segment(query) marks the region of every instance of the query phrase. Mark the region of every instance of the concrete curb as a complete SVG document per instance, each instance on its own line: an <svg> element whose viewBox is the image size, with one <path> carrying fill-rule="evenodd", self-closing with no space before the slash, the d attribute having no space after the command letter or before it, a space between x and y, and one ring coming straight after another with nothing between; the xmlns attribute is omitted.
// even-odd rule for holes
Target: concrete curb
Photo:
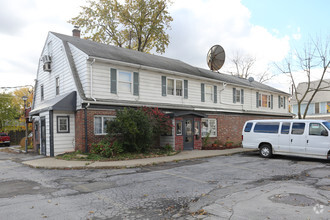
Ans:
<svg viewBox="0 0 330 220"><path fill-rule="evenodd" d="M149 166L163 163L194 159L205 158L220 156L226 156L235 154L239 153L255 151L254 149L233 148L235 149L221 150L209 150L201 151L197 150L193 151L184 151L172 156L160 157L139 159L118 161L69 161L52 158L48 157L40 159L26 161L22 162L24 164L28 166L33 168L52 169L118 169L140 167L145 166Z"/></svg>

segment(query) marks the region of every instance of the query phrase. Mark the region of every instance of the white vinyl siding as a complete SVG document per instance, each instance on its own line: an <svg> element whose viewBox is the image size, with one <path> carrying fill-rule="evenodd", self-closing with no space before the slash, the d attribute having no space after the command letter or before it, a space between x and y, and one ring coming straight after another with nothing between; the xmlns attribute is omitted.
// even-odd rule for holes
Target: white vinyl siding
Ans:
<svg viewBox="0 0 330 220"><path fill-rule="evenodd" d="M56 77L59 77L60 81L60 95L65 94L77 90L74 82L69 64L66 55L64 47L62 41L50 33L45 44L46 45L42 53L40 58L38 71L37 76L37 83L38 85L36 91L36 95L34 107L36 108L44 101L52 99L56 97ZM43 62L41 58L45 55L48 55L48 44L51 40L51 51L52 49L51 56L51 72L43 72ZM44 93L44 98L41 102L41 85L43 85Z"/></svg>
<svg viewBox="0 0 330 220"><path fill-rule="evenodd" d="M74 151L75 149L75 117L73 113L59 112L54 112L53 117L53 124L54 144L54 156L65 152ZM57 132L58 126L58 117L68 118L69 123L68 132ZM48 154L48 149L47 152Z"/></svg>

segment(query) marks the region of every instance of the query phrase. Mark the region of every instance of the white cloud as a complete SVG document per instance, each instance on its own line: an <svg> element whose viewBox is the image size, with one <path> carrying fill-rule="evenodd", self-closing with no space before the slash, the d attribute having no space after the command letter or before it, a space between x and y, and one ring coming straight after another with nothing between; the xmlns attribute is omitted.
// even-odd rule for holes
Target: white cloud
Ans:
<svg viewBox="0 0 330 220"><path fill-rule="evenodd" d="M225 50L227 55L238 50L256 57L259 64L256 71L265 71L268 63L283 59L289 51L289 36L278 38L275 30L268 30L263 27L251 24L250 19L251 14L247 7L242 5L240 0L177 0L170 6L169 10L173 18L172 28L169 32L170 38L170 44L164 56L179 59L192 65L207 68L206 55L210 47L219 43ZM66 22L78 14L81 6L86 4L85 0L59 0L55 1L49 0L29 0L24 3L20 0L12 0L7 4L1 5L0 13L6 11L7 26L1 26L0 20L0 74L6 78L0 82L0 86L12 86L30 84L34 84L34 79L36 75L39 56L44 45L48 31L52 31L71 35L72 25ZM16 21L11 23L8 21ZM226 65L222 69L226 68Z"/></svg>
<svg viewBox="0 0 330 220"><path fill-rule="evenodd" d="M179 0L174 3L171 9L171 13L174 19L172 25L172 29L169 33L171 37L171 43L165 55L176 58L197 66L207 68L206 61L206 55L209 48L216 44L220 44L225 50L227 56L236 51L241 51L256 57L260 65L259 69L264 70L269 62L280 61L285 57L289 50L289 37L287 36L280 38L273 36L271 32L260 26L254 25L250 23L250 11L237 0L228 1L224 0L196 0L192 1L186 0Z"/></svg>

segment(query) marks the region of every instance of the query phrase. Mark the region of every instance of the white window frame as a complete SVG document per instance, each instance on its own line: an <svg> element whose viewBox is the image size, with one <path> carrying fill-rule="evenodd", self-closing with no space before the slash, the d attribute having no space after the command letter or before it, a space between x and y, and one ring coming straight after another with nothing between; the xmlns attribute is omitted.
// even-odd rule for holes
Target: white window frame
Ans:
<svg viewBox="0 0 330 220"><path fill-rule="evenodd" d="M217 119L213 118L202 118L201 121L201 129L202 137L207 137L207 134L210 133L209 137L217 137ZM211 128L210 124L213 124L214 126L215 127ZM207 127L204 126L205 122L207 125ZM214 123L211 123L212 122Z"/></svg>
<svg viewBox="0 0 330 220"><path fill-rule="evenodd" d="M258 106L262 108L271 108L271 95L263 93L259 93L258 102L259 100ZM267 102L266 100L267 104L267 107L263 106L262 100L262 96L267 96Z"/></svg>
<svg viewBox="0 0 330 220"><path fill-rule="evenodd" d="M67 116L57 116L57 133L70 133L70 120L69 118L71 117ZM62 120L64 120L62 119L66 120L65 125L66 123L66 129L62 130L60 124L61 126L60 121Z"/></svg>
<svg viewBox="0 0 330 220"><path fill-rule="evenodd" d="M133 94L133 73L129 71L119 70L118 68L117 73L117 91L120 93L126 93ZM131 79L130 83L129 81L121 81L120 78L120 73L126 73L130 74L130 79ZM130 90L129 92L121 90L119 84L120 86L120 83L130 84Z"/></svg>
<svg viewBox="0 0 330 220"><path fill-rule="evenodd" d="M236 88L235 93L235 99L237 104L241 104L241 97L242 93L241 95L241 89Z"/></svg>
<svg viewBox="0 0 330 220"><path fill-rule="evenodd" d="M167 77L166 80L166 91L167 95L172 96L183 97L184 88L184 84L183 80L172 78ZM173 80L174 83L173 84L174 88L173 86L173 94L169 94L168 91L168 80ZM177 81L180 81L181 83L181 95L177 95Z"/></svg>
<svg viewBox="0 0 330 220"><path fill-rule="evenodd" d="M214 86L209 84L205 84L205 96L204 94L205 98L205 101L208 102L213 102L214 100ZM211 93L209 93L207 91L207 87L210 87L211 89ZM211 99L208 98L210 97L207 97L211 94Z"/></svg>
<svg viewBox="0 0 330 220"><path fill-rule="evenodd" d="M284 108L284 97L280 96L280 108Z"/></svg>
<svg viewBox="0 0 330 220"><path fill-rule="evenodd" d="M117 116L105 115L94 115L94 135L105 135L107 134L104 123L106 118L110 118L110 120L114 120L116 117ZM101 133L96 133L96 126L95 122L96 118L101 118Z"/></svg>

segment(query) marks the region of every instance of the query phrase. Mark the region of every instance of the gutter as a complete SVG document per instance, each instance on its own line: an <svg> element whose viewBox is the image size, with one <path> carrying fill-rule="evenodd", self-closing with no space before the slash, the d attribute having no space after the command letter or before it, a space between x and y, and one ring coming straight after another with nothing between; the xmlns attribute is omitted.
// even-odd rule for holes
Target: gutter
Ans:
<svg viewBox="0 0 330 220"><path fill-rule="evenodd" d="M227 83L225 82L223 82L223 88L219 91L220 93L220 103L225 105L236 106L241 106L242 107L242 111L246 111L243 109L243 105L245 104L237 103L239 104L227 103L222 101L222 97L221 92L224 91L224 90L227 85Z"/></svg>
<svg viewBox="0 0 330 220"><path fill-rule="evenodd" d="M248 114L268 115L279 116L292 117L292 114L275 113L261 112L254 112L246 110L240 110L224 109L208 108L204 108L193 106L186 106L188 107L180 106L177 107L173 106L156 106L157 107L163 109L184 110L194 111L219 112L229 113ZM100 105L115 106L120 106L139 107L143 106L150 107L155 107L155 105L156 104L145 104L141 105L140 103L134 104L135 103L110 102L112 103L105 101L85 101L84 99L83 103L87 103L87 106L90 106L92 104Z"/></svg>

